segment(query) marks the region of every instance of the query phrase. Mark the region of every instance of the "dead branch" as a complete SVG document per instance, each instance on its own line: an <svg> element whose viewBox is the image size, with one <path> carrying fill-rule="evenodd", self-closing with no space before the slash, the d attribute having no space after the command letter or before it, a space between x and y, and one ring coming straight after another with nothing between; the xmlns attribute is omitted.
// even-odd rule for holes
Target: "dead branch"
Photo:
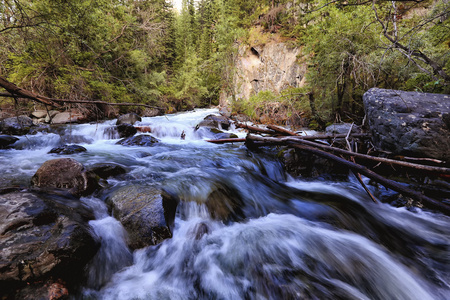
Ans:
<svg viewBox="0 0 450 300"><path fill-rule="evenodd" d="M329 153L312 147L300 145L293 145L293 147L302 150L330 159L344 165L350 169L361 174L378 182L384 186L393 190L405 196L409 197L422 203L428 206L439 210L447 215L450 215L450 206L444 203L437 201L393 181L385 178L372 171L361 165L351 162Z"/></svg>
<svg viewBox="0 0 450 300"><path fill-rule="evenodd" d="M59 99L51 98L38 95L26 90L19 87L0 76L0 87L2 87L9 92L7 93L0 93L0 97L4 97L23 98L32 100L46 105L50 105L54 107L61 107L60 103L77 103L96 104L100 104L116 106L140 106L162 110L161 108L145 104L137 103L112 103L104 101L94 100L79 100Z"/></svg>
<svg viewBox="0 0 450 300"><path fill-rule="evenodd" d="M312 146L306 145L299 145L298 141L309 143L313 143L309 141L296 140L291 137L276 138L262 137L249 134L247 136L246 144L250 147L256 147L264 145L277 144L290 142L290 146L292 147L318 155L334 161L345 166L354 172L359 173L381 184L386 187L398 192L403 195L411 198L427 205L428 207L437 209L445 214L450 215L450 206L444 203L437 201L393 181L385 178L361 165L347 160L322 150L315 148L316 145ZM355 155L357 154L345 150L338 149ZM448 168L446 172L450 171ZM322 146L324 145L316 144Z"/></svg>
<svg viewBox="0 0 450 300"><path fill-rule="evenodd" d="M239 142L245 142L246 140L246 138L228 138L230 139L225 139L211 140L207 140L207 142L218 144L230 143Z"/></svg>
<svg viewBox="0 0 450 300"><path fill-rule="evenodd" d="M320 148L324 150L332 151L338 153L353 156L357 158L365 159L379 162L387 164L393 164L401 166L430 172L440 174L450 174L450 168L430 166L401 161L362 154L345 150L335 147L325 145L310 141L305 140L300 137L283 137L279 138L267 137L261 137L250 134L247 137L247 139L268 143L277 144L301 144L312 147Z"/></svg>

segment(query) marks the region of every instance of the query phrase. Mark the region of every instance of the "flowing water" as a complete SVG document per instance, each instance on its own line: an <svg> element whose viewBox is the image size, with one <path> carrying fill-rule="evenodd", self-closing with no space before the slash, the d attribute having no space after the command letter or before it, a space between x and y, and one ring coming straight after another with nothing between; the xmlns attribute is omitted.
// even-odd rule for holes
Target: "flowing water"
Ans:
<svg viewBox="0 0 450 300"><path fill-rule="evenodd" d="M20 138L13 150L0 150L0 163L4 172L0 175L0 183L27 185L31 177L44 161L62 156L47 153L63 141L76 143L88 149L86 153L67 155L88 166L98 163L113 162L127 167L129 171L126 176L108 180L108 189L131 184L143 184L161 187L177 195L182 200L178 206L172 238L158 245L132 251L126 246L126 233L121 224L109 214L102 197L86 197L81 200L94 209L97 218L89 223L101 242L101 248L86 271L88 280L75 298L86 299L406 299L450 299L450 218L439 214L419 210L414 212L384 204L373 204L351 175L346 181L304 180L288 176L269 148L256 153L248 151L243 144L218 145L207 143L208 132L193 129L205 116L217 110L199 110L194 112L143 119L140 125L149 125L161 143L152 147L128 147L115 144L119 138L110 129L114 121L97 124L72 125L61 128L58 133L40 133ZM186 132L186 140L180 140L181 131Z"/></svg>

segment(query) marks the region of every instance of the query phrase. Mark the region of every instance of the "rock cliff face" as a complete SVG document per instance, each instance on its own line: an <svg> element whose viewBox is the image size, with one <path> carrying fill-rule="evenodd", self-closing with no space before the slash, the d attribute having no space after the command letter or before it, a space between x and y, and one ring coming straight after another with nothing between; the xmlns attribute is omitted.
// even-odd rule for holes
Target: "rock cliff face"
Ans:
<svg viewBox="0 0 450 300"><path fill-rule="evenodd" d="M304 81L304 77L306 70L306 65L301 65L297 63L297 57L301 52L299 47L289 47L287 43L273 41L263 46L240 46L239 53L235 66L234 83L234 95L236 99L248 99L251 95L268 90L277 93L289 87L301 87ZM222 97L221 105L227 106L225 97Z"/></svg>

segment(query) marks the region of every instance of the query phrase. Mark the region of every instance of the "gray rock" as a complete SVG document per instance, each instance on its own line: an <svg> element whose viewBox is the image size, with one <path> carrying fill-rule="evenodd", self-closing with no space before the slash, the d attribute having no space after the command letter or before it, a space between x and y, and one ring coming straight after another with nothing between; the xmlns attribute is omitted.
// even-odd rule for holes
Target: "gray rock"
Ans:
<svg viewBox="0 0 450 300"><path fill-rule="evenodd" d="M118 164L110 163L98 163L96 164L95 164L89 168L89 171L95 174L101 178L106 179L109 177L112 177L128 173L125 167Z"/></svg>
<svg viewBox="0 0 450 300"><path fill-rule="evenodd" d="M51 123L54 124L58 124L77 123L82 122L87 119L84 115L78 112L61 112L63 113L58 113L52 118Z"/></svg>
<svg viewBox="0 0 450 300"><path fill-rule="evenodd" d="M167 193L154 187L133 185L120 188L111 194L108 200L112 207L113 214L123 225L129 235L129 246L134 249L157 244L168 238L172 238L172 233L171 229L173 225L178 200Z"/></svg>
<svg viewBox="0 0 450 300"><path fill-rule="evenodd" d="M354 133L360 132L359 127L353 124L353 125L349 123L336 123L329 126L327 126L325 130L327 134L347 134L350 130L351 127L351 132Z"/></svg>
<svg viewBox="0 0 450 300"><path fill-rule="evenodd" d="M196 129L203 127L215 128L221 130L228 130L230 126L230 121L227 117L219 115L209 115L204 118L204 120L199 123L196 127Z"/></svg>
<svg viewBox="0 0 450 300"><path fill-rule="evenodd" d="M367 117L374 144L381 149L393 152L397 154L422 157L428 157L445 160L450 160L450 95L410 92L372 88L363 95L364 104Z"/></svg>
<svg viewBox="0 0 450 300"><path fill-rule="evenodd" d="M0 195L0 252L0 288L3 292L14 286L25 285L29 282L42 280L51 276L62 278L67 281L76 281L83 271L84 266L95 254L99 246L91 234L87 222L94 215L76 199L64 199L59 197L28 192L13 192L6 194Z"/></svg>
<svg viewBox="0 0 450 300"><path fill-rule="evenodd" d="M131 124L123 123L124 124L117 125L116 128L121 138L125 138L133 136L137 133L137 129L132 125Z"/></svg>
<svg viewBox="0 0 450 300"><path fill-rule="evenodd" d="M121 115L117 120L116 125L124 124L128 124L132 125L138 121L142 121L141 117L135 113L128 113L130 114Z"/></svg>
<svg viewBox="0 0 450 300"><path fill-rule="evenodd" d="M158 139L150 135L136 135L138 136L134 136L120 140L116 144L124 145L125 146L152 146L160 142Z"/></svg>
<svg viewBox="0 0 450 300"><path fill-rule="evenodd" d="M22 116L7 118L5 119L0 122L0 131L4 133L4 134L17 135L23 135L27 134L30 130L33 125L34 127L33 120L27 116L21 115Z"/></svg>
<svg viewBox="0 0 450 300"><path fill-rule="evenodd" d="M83 196L91 194L99 187L97 179L94 174L88 172L81 163L71 158L61 158L47 161L39 168L31 180L32 185L38 187L43 188L64 189L76 196Z"/></svg>
<svg viewBox="0 0 450 300"><path fill-rule="evenodd" d="M5 135L0 135L0 149L2 149L6 148L11 145L15 143L19 139L13 136Z"/></svg>
<svg viewBox="0 0 450 300"><path fill-rule="evenodd" d="M37 119L45 118L44 119L44 121L47 115L47 111L45 110L36 110L38 111L33 111L31 114L31 116Z"/></svg>
<svg viewBox="0 0 450 300"><path fill-rule="evenodd" d="M87 150L87 149L81 146L77 145L62 145L64 146L54 148L49 151L49 153L53 153L63 155L79 153L88 151Z"/></svg>
<svg viewBox="0 0 450 300"><path fill-rule="evenodd" d="M45 123L49 123L51 122L53 117L59 113L59 111L52 110L50 111L49 111L45 118Z"/></svg>

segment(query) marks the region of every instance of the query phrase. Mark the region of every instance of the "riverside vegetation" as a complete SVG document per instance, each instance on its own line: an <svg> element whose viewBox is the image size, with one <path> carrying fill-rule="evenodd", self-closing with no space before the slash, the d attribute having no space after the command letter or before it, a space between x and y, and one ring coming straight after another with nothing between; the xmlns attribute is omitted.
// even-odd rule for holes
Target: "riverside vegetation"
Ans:
<svg viewBox="0 0 450 300"><path fill-rule="evenodd" d="M292 122L297 115L303 120L299 123L319 127L333 120L360 120L363 114L362 95L369 88L375 86L384 88L441 93L449 93L450 41L449 1L336 1L272 0L268 1L244 0L183 0L180 12L173 9L170 1L159 0L147 1L83 1L17 0L0 2L0 75L24 89L51 98L73 100L137 103L157 107L162 112L170 112L219 103L220 95L231 95L234 112L252 116L256 110L267 110L273 108L273 103L281 103ZM297 62L306 66L306 79L301 86L288 87L281 92L263 91L244 100L234 96L234 66L240 45L259 46L275 41L283 41L294 47L302 48ZM64 108L75 107L98 117L115 116L117 111L102 103L67 103ZM34 103L2 98L2 109L32 110ZM121 112L132 110L142 114L146 110L141 106L120 106Z"/></svg>

